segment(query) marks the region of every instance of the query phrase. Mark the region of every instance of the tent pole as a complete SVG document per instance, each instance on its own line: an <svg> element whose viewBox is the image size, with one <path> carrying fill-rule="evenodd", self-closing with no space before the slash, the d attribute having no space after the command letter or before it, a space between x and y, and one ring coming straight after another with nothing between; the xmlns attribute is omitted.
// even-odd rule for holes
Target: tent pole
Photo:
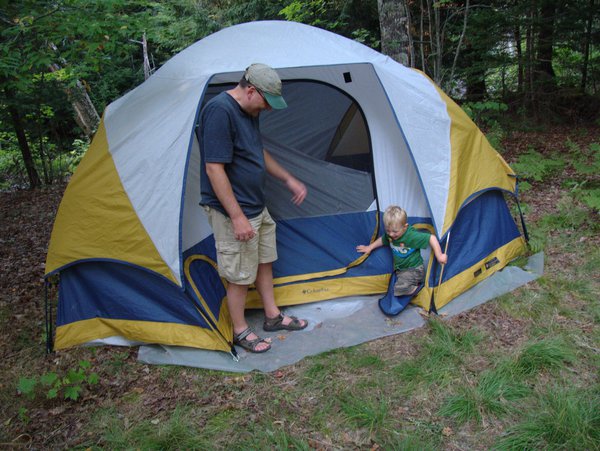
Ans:
<svg viewBox="0 0 600 451"><path fill-rule="evenodd" d="M51 299L49 302L48 295L48 288L50 283L47 278L44 282L44 290L45 312L45 322L46 344L46 354L51 354L53 351L53 339L52 310Z"/></svg>
<svg viewBox="0 0 600 451"><path fill-rule="evenodd" d="M436 288L434 288L434 295L432 298L431 306L429 311L433 310L437 315L437 310L435 306L435 296L439 297L439 291L442 280L445 267L446 264L442 264L439 278L438 283ZM449 230L447 237L445 246L444 250L444 254L447 254L447 251L450 239L450 232Z"/></svg>

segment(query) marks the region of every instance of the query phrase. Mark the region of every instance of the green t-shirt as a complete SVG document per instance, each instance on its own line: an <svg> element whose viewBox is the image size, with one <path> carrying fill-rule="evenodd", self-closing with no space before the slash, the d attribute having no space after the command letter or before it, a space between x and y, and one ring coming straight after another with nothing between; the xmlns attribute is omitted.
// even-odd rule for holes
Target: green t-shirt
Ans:
<svg viewBox="0 0 600 451"><path fill-rule="evenodd" d="M394 265L394 270L398 270L417 267L423 264L423 259L419 250L429 247L430 234L425 232L416 231L410 224L405 233L396 240L390 241L390 238L385 232L382 238L383 245L389 245L392 250Z"/></svg>

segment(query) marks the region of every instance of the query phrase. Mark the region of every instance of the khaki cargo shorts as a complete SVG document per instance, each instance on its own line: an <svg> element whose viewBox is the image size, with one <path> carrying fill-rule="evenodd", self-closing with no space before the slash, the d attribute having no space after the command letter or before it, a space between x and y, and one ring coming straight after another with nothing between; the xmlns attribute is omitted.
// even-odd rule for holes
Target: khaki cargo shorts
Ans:
<svg viewBox="0 0 600 451"><path fill-rule="evenodd" d="M397 270L395 271L397 279L394 288L394 296L402 296L412 294L421 283L423 283L425 274L424 265L413 268L409 268L402 270Z"/></svg>
<svg viewBox="0 0 600 451"><path fill-rule="evenodd" d="M208 216L209 223L213 231L216 246L218 271L221 277L232 283L240 285L250 285L255 281L259 264L272 262L277 260L276 240L276 225L266 208L258 216L248 219L257 234L252 239L246 242L240 241L235 238L231 219L217 210L204 206Z"/></svg>

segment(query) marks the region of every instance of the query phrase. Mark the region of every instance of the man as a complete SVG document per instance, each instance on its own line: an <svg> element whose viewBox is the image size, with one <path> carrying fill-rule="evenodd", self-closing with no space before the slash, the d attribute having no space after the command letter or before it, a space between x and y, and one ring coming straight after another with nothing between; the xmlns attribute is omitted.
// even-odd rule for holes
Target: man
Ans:
<svg viewBox="0 0 600 451"><path fill-rule="evenodd" d="M201 152L201 204L205 208L215 237L219 274L228 281L227 292L227 303L233 324L234 343L251 352L267 352L271 346L269 342L262 339L250 329L245 318L245 304L249 285L254 283L262 299L265 316L263 327L266 331L304 329L308 323L291 316L283 315L275 303L273 287L272 262L277 259L275 236L275 224L265 206L265 181L267 173L283 181L292 194L292 202L297 205L302 203L308 193L305 185L280 166L263 147L258 118L262 110L281 109L288 106L281 95L281 81L275 70L263 64L253 64L246 69L243 77L235 88L221 93L209 101L202 110L197 134Z"/></svg>

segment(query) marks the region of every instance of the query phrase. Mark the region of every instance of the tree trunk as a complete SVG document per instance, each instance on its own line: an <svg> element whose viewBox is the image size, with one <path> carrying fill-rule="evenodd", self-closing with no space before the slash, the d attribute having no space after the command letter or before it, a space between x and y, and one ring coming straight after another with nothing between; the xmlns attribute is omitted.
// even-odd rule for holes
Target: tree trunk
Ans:
<svg viewBox="0 0 600 451"><path fill-rule="evenodd" d="M87 137L91 137L94 133L100 121L100 117L97 112L91 100L83 83L78 79L74 87L67 87L65 90L75 112L75 120ZM54 63L49 66L50 71L54 72L62 67L58 64ZM53 43L49 43L50 47L55 51L57 51L56 47ZM66 64L63 58L59 58L62 65Z"/></svg>
<svg viewBox="0 0 600 451"><path fill-rule="evenodd" d="M381 34L381 44L382 52L405 66L411 66L410 56L411 52L408 25L408 11L404 0L377 0Z"/></svg>
<svg viewBox="0 0 600 451"><path fill-rule="evenodd" d="M94 133L100 121L100 118L90 98L84 85L78 80L75 87L66 89L68 97L76 114L75 119L77 123L84 132L86 136L91 137Z"/></svg>
<svg viewBox="0 0 600 451"><path fill-rule="evenodd" d="M524 67L522 45L522 40L520 24L516 24L514 31L515 46L517 57L517 92L522 95L524 88Z"/></svg>
<svg viewBox="0 0 600 451"><path fill-rule="evenodd" d="M556 11L556 5L555 0L542 0L540 11L536 72L535 77L537 86L535 87L545 92L553 92L556 88L555 73L552 64L553 56L554 27Z"/></svg>
<svg viewBox="0 0 600 451"><path fill-rule="evenodd" d="M587 85L587 79L589 59L590 49L590 44L592 36L592 29L593 21L595 10L595 0L590 0L589 5L588 14L588 18L586 22L586 26L583 44L583 52L582 75L581 84L580 86L582 93L585 93Z"/></svg>
<svg viewBox="0 0 600 451"><path fill-rule="evenodd" d="M534 44L534 34L533 30L536 17L537 8L536 7L536 1L532 0L530 4L529 19L527 25L526 36L525 77L527 86L524 92L526 101L526 106L536 115L535 102L535 98L533 68L534 56L533 52Z"/></svg>
<svg viewBox="0 0 600 451"><path fill-rule="evenodd" d="M147 42L146 33L143 33L142 45L143 57L143 64L145 80L146 80L150 77L151 73L151 69L149 60L148 55Z"/></svg>
<svg viewBox="0 0 600 451"><path fill-rule="evenodd" d="M41 186L41 182L39 176L35 167L32 155L26 136L25 132L19 112L14 105L9 104L8 109L11 115L15 131L23 158L24 163L28 176L31 190ZM8 98L11 98L11 94L5 91Z"/></svg>
<svg viewBox="0 0 600 451"><path fill-rule="evenodd" d="M440 9L438 6L434 6L433 9L434 22L433 33L435 36L435 46L432 50L432 52L435 56L434 63L434 80L437 85L441 87L442 79L443 43L441 38L442 32L440 13ZM429 0L430 6L431 4L431 0Z"/></svg>
<svg viewBox="0 0 600 451"><path fill-rule="evenodd" d="M420 53L421 69L423 72L427 72L427 69L425 57L425 52L424 29L424 24L425 10L423 2L425 0L420 0L420 5L419 38L419 47Z"/></svg>
<svg viewBox="0 0 600 451"><path fill-rule="evenodd" d="M452 82L454 75L463 40L467 30L467 25L470 2L471 1L467 0L466 1L465 7L464 11L463 26L457 46L450 74L449 81Z"/></svg>
<svg viewBox="0 0 600 451"><path fill-rule="evenodd" d="M466 91L465 96L466 100L470 102L481 102L486 98L487 92L487 88L485 74L485 68L481 61L481 52L468 43L467 43L462 54L462 64L467 67L471 68L468 75L464 79Z"/></svg>

